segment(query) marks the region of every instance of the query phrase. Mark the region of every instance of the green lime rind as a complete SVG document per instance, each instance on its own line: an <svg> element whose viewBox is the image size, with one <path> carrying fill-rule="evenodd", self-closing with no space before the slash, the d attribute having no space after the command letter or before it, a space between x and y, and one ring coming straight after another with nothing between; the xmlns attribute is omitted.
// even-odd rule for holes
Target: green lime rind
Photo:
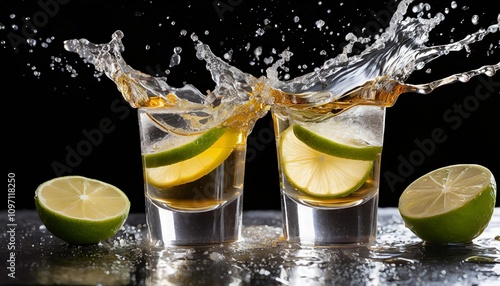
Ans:
<svg viewBox="0 0 500 286"><path fill-rule="evenodd" d="M173 164L189 159L198 155L207 149L211 146L226 132L226 128L221 128L215 127L210 129L204 133L194 140L186 144L167 150L149 154L143 155L143 159L144 163L147 168L152 168L164 166Z"/></svg>
<svg viewBox="0 0 500 286"><path fill-rule="evenodd" d="M41 205L38 200L35 200L35 206L41 220L47 229L49 231L55 236L70 244L79 245L83 245L96 244L102 241L104 241L114 236L124 223L128 215L128 211L117 217L99 221L98 226L95 221L89 220L66 217L64 217Z"/></svg>
<svg viewBox="0 0 500 286"><path fill-rule="evenodd" d="M493 214L496 198L496 185L493 180L486 188L470 201L461 207L449 212L430 217L419 217L417 218L405 215L400 209L400 213L407 227L416 235L424 241L431 243L441 244L458 243L469 243L483 232L487 226Z"/></svg>
<svg viewBox="0 0 500 286"><path fill-rule="evenodd" d="M294 133L297 138L308 146L317 151L334 156L348 159L372 161L378 158L382 150L382 146L361 146L349 145L333 141L311 131L298 124L293 126Z"/></svg>

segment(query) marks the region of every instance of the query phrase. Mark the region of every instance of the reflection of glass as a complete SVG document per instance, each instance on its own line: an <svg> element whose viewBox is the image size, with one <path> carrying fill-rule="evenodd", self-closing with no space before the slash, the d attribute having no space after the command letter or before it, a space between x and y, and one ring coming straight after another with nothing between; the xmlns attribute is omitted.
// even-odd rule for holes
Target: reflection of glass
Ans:
<svg viewBox="0 0 500 286"><path fill-rule="evenodd" d="M337 115L309 122L299 110L293 110L289 108L273 108L273 118L275 123L282 198L284 234L287 240L306 244L321 245L352 243L366 243L376 240L376 228L381 148L383 139L385 107L357 106Z"/></svg>
<svg viewBox="0 0 500 286"><path fill-rule="evenodd" d="M148 266L146 272L145 285L242 285L242 270L228 257L222 252L223 250L195 248L189 249L177 248L170 251L164 250L153 250L147 257L147 262Z"/></svg>
<svg viewBox="0 0 500 286"><path fill-rule="evenodd" d="M365 258L359 256L359 254L365 255L369 250L365 247L350 247L348 248L310 248L288 249L283 252L282 262L279 266L279 278L275 279L287 285L379 285L379 276L385 276L378 272L380 266Z"/></svg>

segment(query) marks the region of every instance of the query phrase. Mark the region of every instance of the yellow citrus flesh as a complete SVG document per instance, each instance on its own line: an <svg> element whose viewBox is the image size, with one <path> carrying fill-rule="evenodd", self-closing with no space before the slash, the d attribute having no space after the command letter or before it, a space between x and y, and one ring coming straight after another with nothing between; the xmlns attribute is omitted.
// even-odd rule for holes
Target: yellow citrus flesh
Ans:
<svg viewBox="0 0 500 286"><path fill-rule="evenodd" d="M116 187L100 181L79 176L67 176L53 179L41 184L37 189L35 195L35 205L42 221L50 232L56 236L70 243L77 244L91 244L107 239L116 234L127 218L130 207L130 203L126 195Z"/></svg>
<svg viewBox="0 0 500 286"><path fill-rule="evenodd" d="M191 158L174 164L153 168L146 168L146 178L149 183L157 188L164 189L194 181L208 174L226 160L233 151L236 145L240 140L241 134L239 130L235 129L227 129L225 133L212 145L204 151L197 155Z"/></svg>
<svg viewBox="0 0 500 286"><path fill-rule="evenodd" d="M496 182L491 172L483 166L472 164L461 164L444 167L433 171L417 179L405 189L400 198L398 208L407 227L424 241L435 243L465 243L470 242L482 233L487 226L493 213L496 197Z"/></svg>
<svg viewBox="0 0 500 286"><path fill-rule="evenodd" d="M373 165L373 161L347 159L329 155L318 151L309 147L295 136L292 126L282 133L280 143L280 158L283 171L290 183L300 191L315 196L333 198L346 196L355 191L365 182L369 175Z"/></svg>

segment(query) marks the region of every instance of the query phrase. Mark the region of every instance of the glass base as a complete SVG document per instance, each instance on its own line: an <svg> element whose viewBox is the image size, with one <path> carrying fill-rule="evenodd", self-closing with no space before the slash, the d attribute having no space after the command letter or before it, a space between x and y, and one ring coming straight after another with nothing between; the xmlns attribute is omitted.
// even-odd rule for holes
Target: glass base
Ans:
<svg viewBox="0 0 500 286"><path fill-rule="evenodd" d="M218 208L207 211L199 212L181 212L163 208L154 203L150 198L146 196L146 217L149 234L149 238L151 245L160 247L171 245L181 245L186 246L218 244L237 241L240 237L242 222L242 196L238 196L235 200L229 202Z"/></svg>
<svg viewBox="0 0 500 286"><path fill-rule="evenodd" d="M377 222L378 194L363 204L352 207L336 209L315 208L299 203L282 192L282 210L284 234L286 240L290 242L300 243L301 245L322 246L327 246L360 244L367 244L376 240Z"/></svg>

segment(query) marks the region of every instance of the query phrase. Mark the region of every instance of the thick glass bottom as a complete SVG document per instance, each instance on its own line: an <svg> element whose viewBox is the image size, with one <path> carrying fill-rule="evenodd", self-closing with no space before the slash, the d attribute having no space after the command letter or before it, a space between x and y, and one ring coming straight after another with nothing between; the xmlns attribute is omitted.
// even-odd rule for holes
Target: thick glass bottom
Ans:
<svg viewBox="0 0 500 286"><path fill-rule="evenodd" d="M327 246L360 244L367 244L376 241L377 222L378 194L369 200L362 204L346 208L333 208L329 209L323 208L315 208L302 204L282 193L282 204L283 230L285 239L290 242L300 243L301 245L322 246Z"/></svg>
<svg viewBox="0 0 500 286"><path fill-rule="evenodd" d="M146 196L146 218L148 227L150 243L154 246L161 247L171 245L181 245L185 246L194 245L205 245L225 243L237 241L240 237L242 221L242 194L235 199L225 204L218 208L206 211L196 212L179 212L164 208L162 208L152 200Z"/></svg>

